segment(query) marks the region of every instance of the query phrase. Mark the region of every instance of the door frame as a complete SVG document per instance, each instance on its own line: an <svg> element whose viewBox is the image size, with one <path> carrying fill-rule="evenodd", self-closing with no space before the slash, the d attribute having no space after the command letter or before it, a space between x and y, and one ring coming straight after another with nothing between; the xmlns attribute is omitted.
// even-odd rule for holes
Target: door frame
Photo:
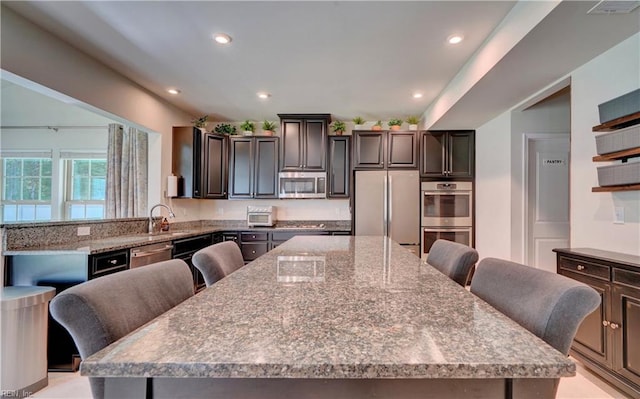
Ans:
<svg viewBox="0 0 640 399"><path fill-rule="evenodd" d="M522 238L523 236L521 251L524 264L528 264L529 260L529 195L529 152L530 142L536 140L555 139L563 137L567 138L569 142L568 164L569 172L568 181L569 183L567 187L569 203L569 245L570 247L571 229L571 149L571 136L570 132L560 132L556 133L523 133L522 172L523 189L522 204L522 216L523 220L522 227Z"/></svg>

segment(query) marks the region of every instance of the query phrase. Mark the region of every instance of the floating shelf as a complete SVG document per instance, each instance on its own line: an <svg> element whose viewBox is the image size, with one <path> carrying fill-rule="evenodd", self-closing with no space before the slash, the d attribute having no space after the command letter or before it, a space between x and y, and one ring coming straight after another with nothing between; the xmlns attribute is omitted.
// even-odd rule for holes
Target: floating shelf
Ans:
<svg viewBox="0 0 640 399"><path fill-rule="evenodd" d="M613 120L593 127L592 130L594 132L605 132L617 130L626 127L634 125L640 123L640 112L632 114L619 118Z"/></svg>
<svg viewBox="0 0 640 399"><path fill-rule="evenodd" d="M592 192L610 192L629 191L640 190L640 184L634 184L632 185L608 186L596 187L592 187Z"/></svg>
<svg viewBox="0 0 640 399"><path fill-rule="evenodd" d="M621 151L600 155L595 156L591 159L595 162L600 162L620 160L624 160L631 157L640 156L640 147L635 147L637 148L633 148Z"/></svg>

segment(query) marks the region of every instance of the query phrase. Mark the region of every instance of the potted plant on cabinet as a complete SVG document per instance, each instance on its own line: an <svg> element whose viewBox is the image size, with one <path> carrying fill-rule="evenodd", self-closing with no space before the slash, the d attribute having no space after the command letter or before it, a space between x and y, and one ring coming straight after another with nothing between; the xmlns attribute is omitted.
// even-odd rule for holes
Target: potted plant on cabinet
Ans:
<svg viewBox="0 0 640 399"><path fill-rule="evenodd" d="M255 130L255 126L254 123L248 120L245 120L240 126L240 128L245 136L252 136Z"/></svg>
<svg viewBox="0 0 640 399"><path fill-rule="evenodd" d="M377 131L382 130L382 123L379 119L372 127L372 130Z"/></svg>
<svg viewBox="0 0 640 399"><path fill-rule="evenodd" d="M193 120L190 122L192 123L194 127L201 129L202 131L206 131L205 126L205 125L207 122L209 116L207 115L205 115L201 117Z"/></svg>
<svg viewBox="0 0 640 399"><path fill-rule="evenodd" d="M262 129L264 134L268 136L272 136L273 135L276 128L276 124L277 123L266 120L262 122Z"/></svg>
<svg viewBox="0 0 640 399"><path fill-rule="evenodd" d="M395 118L389 120L388 124L391 130L400 130L400 126L402 125L403 121L400 119Z"/></svg>
<svg viewBox="0 0 640 399"><path fill-rule="evenodd" d="M224 123L219 124L214 127L214 132L219 134L234 135L236 134L236 127L232 125Z"/></svg>
<svg viewBox="0 0 640 399"><path fill-rule="evenodd" d="M358 116L352 119L355 125L354 128L354 130L361 130L363 127L364 121L365 123L364 119Z"/></svg>
<svg viewBox="0 0 640 399"><path fill-rule="evenodd" d="M415 131L416 129L417 131L417 125L419 121L419 118L416 116L411 116L407 118L407 122L409 125L409 130Z"/></svg>
<svg viewBox="0 0 640 399"><path fill-rule="evenodd" d="M346 126L344 122L339 120L334 122L332 128L336 135L342 135L346 129Z"/></svg>

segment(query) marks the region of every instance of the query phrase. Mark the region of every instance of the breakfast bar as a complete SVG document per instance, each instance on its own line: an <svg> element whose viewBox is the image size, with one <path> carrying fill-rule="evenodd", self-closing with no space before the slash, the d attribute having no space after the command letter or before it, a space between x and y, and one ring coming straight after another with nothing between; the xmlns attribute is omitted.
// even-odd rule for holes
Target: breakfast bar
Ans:
<svg viewBox="0 0 640 399"><path fill-rule="evenodd" d="M575 365L571 360L388 238L373 236L298 236L281 245L118 341L84 360L80 368L83 376L105 378L106 397L189 398L197 397L244 398L463 398L551 398L557 378L575 376Z"/></svg>

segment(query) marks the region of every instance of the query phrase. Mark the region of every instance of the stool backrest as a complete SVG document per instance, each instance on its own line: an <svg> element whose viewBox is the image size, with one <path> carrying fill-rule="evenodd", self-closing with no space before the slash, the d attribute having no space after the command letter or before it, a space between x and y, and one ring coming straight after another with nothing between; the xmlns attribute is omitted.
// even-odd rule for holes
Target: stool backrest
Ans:
<svg viewBox="0 0 640 399"><path fill-rule="evenodd" d="M236 243L232 241L226 241L211 245L200 250L193 255L192 260L193 265L201 272L205 280L206 285L209 286L240 268L244 265L244 261L242 253Z"/></svg>
<svg viewBox="0 0 640 399"><path fill-rule="evenodd" d="M597 291L587 285L560 275L509 261L492 258L485 258L478 264L471 283L471 292L539 337L562 353L568 355L571 344L583 319L599 306L601 298Z"/></svg>
<svg viewBox="0 0 640 399"><path fill-rule="evenodd" d="M50 304L51 315L70 333L83 359L116 341L187 299L194 294L193 278L190 269L184 261L176 259L161 262L105 276L79 284L65 290L53 298ZM100 378L89 378L94 398L104 398L104 380Z"/></svg>
<svg viewBox="0 0 640 399"><path fill-rule="evenodd" d="M462 286L466 285L469 275L473 267L478 260L478 254L476 250L468 246L458 243L441 239L437 239L430 249L427 259L427 263L437 269Z"/></svg>

